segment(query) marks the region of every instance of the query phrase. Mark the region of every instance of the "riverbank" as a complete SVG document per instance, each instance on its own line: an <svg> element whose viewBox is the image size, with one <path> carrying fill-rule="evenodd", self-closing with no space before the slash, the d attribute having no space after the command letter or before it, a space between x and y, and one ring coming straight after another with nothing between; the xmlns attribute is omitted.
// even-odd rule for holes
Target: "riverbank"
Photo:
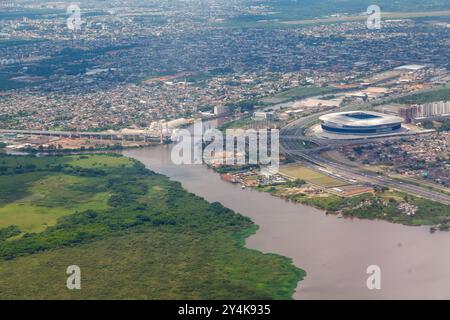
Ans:
<svg viewBox="0 0 450 320"><path fill-rule="evenodd" d="M157 146L157 147L124 152L125 156L130 157L144 163L146 167L181 183L185 189L211 202L219 202L232 210L250 218L260 227L257 232L246 240L246 247L267 253L273 253L292 258L296 266L307 271L308 275L298 285L294 297L296 299L436 299L450 298L448 287L450 283L450 256L446 254L450 245L450 238L447 232L430 233L429 227L411 227L379 220L343 219L312 207L275 197L266 192L259 192L251 188L241 189L240 185L226 182L212 170L200 165L174 165L171 160L171 146ZM367 276L366 272L368 265L378 264L382 269L382 290L368 290L366 286Z"/></svg>
<svg viewBox="0 0 450 320"><path fill-rule="evenodd" d="M0 298L5 299L253 299L291 299L298 282L305 277L305 272L295 267L291 259L272 254L265 254L244 247L246 239L256 231L257 227L251 220L224 207L218 202L211 203L183 189L181 184L149 170L137 161L118 155L89 155L46 157L0 155L3 172L0 179ZM76 265L82 269L82 291L69 291L65 285L66 267Z"/></svg>
<svg viewBox="0 0 450 320"><path fill-rule="evenodd" d="M374 220L383 220L393 223L397 223L409 226L430 226L430 232L450 230L450 206L423 198L414 197L405 193L380 186L369 186L356 183L351 183L315 170L306 166L298 165L281 166L279 173L269 177L260 174L258 168L250 167L211 167L216 172L221 174L221 178L228 182L234 183L260 191L268 193L275 197L325 210L327 214L331 214L346 218L356 218Z"/></svg>
<svg viewBox="0 0 450 320"><path fill-rule="evenodd" d="M319 209L326 210L327 214L337 215L346 218L354 218L374 220L384 220L393 223L397 223L408 226L430 226L430 232L441 231L449 231L450 227L450 206L436 202L421 198L414 197L398 191L375 191L352 197L342 197L331 194L324 196L310 197L299 190L292 192L293 188L279 186L275 187L269 187L257 188L259 190L287 200L312 206Z"/></svg>

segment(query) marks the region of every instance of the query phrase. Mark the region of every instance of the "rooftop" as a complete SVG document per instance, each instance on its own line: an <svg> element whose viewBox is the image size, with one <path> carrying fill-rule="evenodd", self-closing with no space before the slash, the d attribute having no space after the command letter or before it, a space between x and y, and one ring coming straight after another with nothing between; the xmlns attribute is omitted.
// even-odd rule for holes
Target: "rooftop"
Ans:
<svg viewBox="0 0 450 320"><path fill-rule="evenodd" d="M319 118L321 121L326 122L338 123L339 124L357 126L372 126L388 124L399 123L403 122L403 119L399 117L376 112L370 111L354 111L342 112L327 114Z"/></svg>

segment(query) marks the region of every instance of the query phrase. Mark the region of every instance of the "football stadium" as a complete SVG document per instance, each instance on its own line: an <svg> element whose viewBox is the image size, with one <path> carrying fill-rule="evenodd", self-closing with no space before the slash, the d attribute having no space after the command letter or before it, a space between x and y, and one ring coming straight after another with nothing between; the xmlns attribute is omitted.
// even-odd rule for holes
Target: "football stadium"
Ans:
<svg viewBox="0 0 450 320"><path fill-rule="evenodd" d="M350 111L348 112L343 112L328 114L320 117L321 125L322 129L326 132L338 134L360 135L372 135L393 133L400 130L402 127L403 118L370 111Z"/></svg>

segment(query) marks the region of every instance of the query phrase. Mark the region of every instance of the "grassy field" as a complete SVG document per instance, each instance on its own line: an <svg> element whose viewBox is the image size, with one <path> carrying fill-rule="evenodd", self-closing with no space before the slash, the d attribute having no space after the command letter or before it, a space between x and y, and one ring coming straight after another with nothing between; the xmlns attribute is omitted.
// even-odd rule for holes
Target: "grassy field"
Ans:
<svg viewBox="0 0 450 320"><path fill-rule="evenodd" d="M269 28L274 29L293 28L297 28L314 25L325 25L348 22L367 21L367 16L360 14L370 5L375 4L371 1L353 0L343 0L339 1L333 0L303 0L302 4L288 0L277 0L272 2L275 6L270 15L244 15L222 22L214 24L230 28ZM450 13L448 6L444 5L442 1L437 0L432 3L429 1L420 3L412 4L410 0L376 2L382 8L382 20L395 19L436 19L449 17ZM346 13L345 15L337 16L330 16L338 13Z"/></svg>
<svg viewBox="0 0 450 320"><path fill-rule="evenodd" d="M438 228L442 230L450 230L450 206L426 199L414 197L394 190L380 191L358 195L353 197L343 197L333 194L329 194L322 196L311 196L300 193L285 193L290 187L281 185L274 187L265 187L259 190L268 192L275 196L281 197L296 202L312 206L326 211L330 213L340 213L345 217L366 219L373 220L384 220L395 223L414 226L419 226L426 225ZM397 206L402 203L407 203L417 208L415 215L408 215Z"/></svg>
<svg viewBox="0 0 450 320"><path fill-rule="evenodd" d="M342 186L348 184L343 181L330 177L325 174L319 172L303 166L299 166L295 165L296 166L291 166L285 167L280 169L280 172L285 175L295 179L300 179L312 184L320 186L329 188Z"/></svg>
<svg viewBox="0 0 450 320"><path fill-rule="evenodd" d="M305 276L305 272L294 267L291 260L277 255L265 254L244 248L245 239L258 228L248 219L216 203L211 204L184 190L179 184L145 169L141 164L123 157L110 155L48 157L44 158L1 156L0 195L0 299L290 299L298 282ZM82 270L82 290L72 292L66 288L66 267L77 264Z"/></svg>
<svg viewBox="0 0 450 320"><path fill-rule="evenodd" d="M69 164L73 166L77 166L83 168L92 168L113 167L131 167L133 164L133 162L126 158L120 157L107 157L91 156L89 157L81 157L72 158Z"/></svg>
<svg viewBox="0 0 450 320"><path fill-rule="evenodd" d="M354 15L352 16L347 16L333 17L318 19L292 20L279 22L291 25L317 25L335 23L349 22L356 21L367 21L367 15ZM431 12L383 12L381 16L385 19L401 19L424 18L435 17L450 16L450 11L433 11Z"/></svg>
<svg viewBox="0 0 450 320"><path fill-rule="evenodd" d="M79 211L91 209L106 209L109 196L109 192L102 192L91 194L85 192L76 188L80 186L90 186L95 185L95 179L83 177L76 177L65 175L51 175L28 185L28 189L31 194L23 198L0 207L0 228L6 227L10 225L17 225L24 233L39 232L43 231L49 226L55 225L59 218Z"/></svg>
<svg viewBox="0 0 450 320"><path fill-rule="evenodd" d="M450 85L442 87L432 90L425 92L418 93L407 96L391 101L395 103L408 104L422 104L430 102L441 101L446 101L450 100Z"/></svg>
<svg viewBox="0 0 450 320"><path fill-rule="evenodd" d="M253 117L245 117L247 118L242 118L235 120L227 122L219 127L219 131L220 130L225 133L227 129L241 129L246 130L251 129L257 127L256 125L258 121L253 119ZM278 121L271 121L267 123L267 127L271 128L275 128L280 126L282 122Z"/></svg>
<svg viewBox="0 0 450 320"><path fill-rule="evenodd" d="M53 166L63 165L82 168L109 168L134 165L130 159L100 156L92 156L90 157L52 157L48 158L36 157L30 158L2 157L0 162L3 167L15 171L19 169L26 171L18 174L0 176L0 185L2 189L0 200L0 229L13 225L18 226L22 234L40 232L44 231L47 227L55 225L60 217L66 216L76 212L90 209L95 210L108 208L108 201L110 194L106 191L100 193L98 189L104 182L94 177L86 177L57 173L46 174L34 172L36 170L46 170Z"/></svg>
<svg viewBox="0 0 450 320"><path fill-rule="evenodd" d="M250 117L246 118L242 118L237 120L230 121L222 125L219 129L224 132L228 129L234 129L243 128L252 124L255 121Z"/></svg>
<svg viewBox="0 0 450 320"><path fill-rule="evenodd" d="M298 100L314 96L334 93L340 90L334 87L327 87L307 86L303 86L284 91L275 95L261 99L260 101L265 104L275 104L282 103L294 100Z"/></svg>

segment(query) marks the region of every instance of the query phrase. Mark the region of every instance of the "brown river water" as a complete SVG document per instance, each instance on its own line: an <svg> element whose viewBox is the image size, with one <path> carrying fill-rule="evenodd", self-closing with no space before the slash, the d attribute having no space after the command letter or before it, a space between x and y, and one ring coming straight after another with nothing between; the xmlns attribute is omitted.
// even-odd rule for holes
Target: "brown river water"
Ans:
<svg viewBox="0 0 450 320"><path fill-rule="evenodd" d="M223 181L218 174L204 166L198 165L174 165L171 160L171 146L156 146L158 147L124 151L124 155L135 159L145 164L147 168L181 182L185 189L212 202L217 201L229 208L252 219L260 228L255 235L248 238L246 243L247 247L267 253L276 253L293 259L295 265L307 271L307 277L299 283L294 295L296 299L450 299L450 233L442 232L430 234L428 227L410 227L379 221L371 221L356 219L344 219L333 216L327 216L323 211L299 204L294 204L261 192L249 189L243 190L238 186ZM381 269L381 290L369 290L365 282L369 276L366 272L368 265L378 265Z"/></svg>

